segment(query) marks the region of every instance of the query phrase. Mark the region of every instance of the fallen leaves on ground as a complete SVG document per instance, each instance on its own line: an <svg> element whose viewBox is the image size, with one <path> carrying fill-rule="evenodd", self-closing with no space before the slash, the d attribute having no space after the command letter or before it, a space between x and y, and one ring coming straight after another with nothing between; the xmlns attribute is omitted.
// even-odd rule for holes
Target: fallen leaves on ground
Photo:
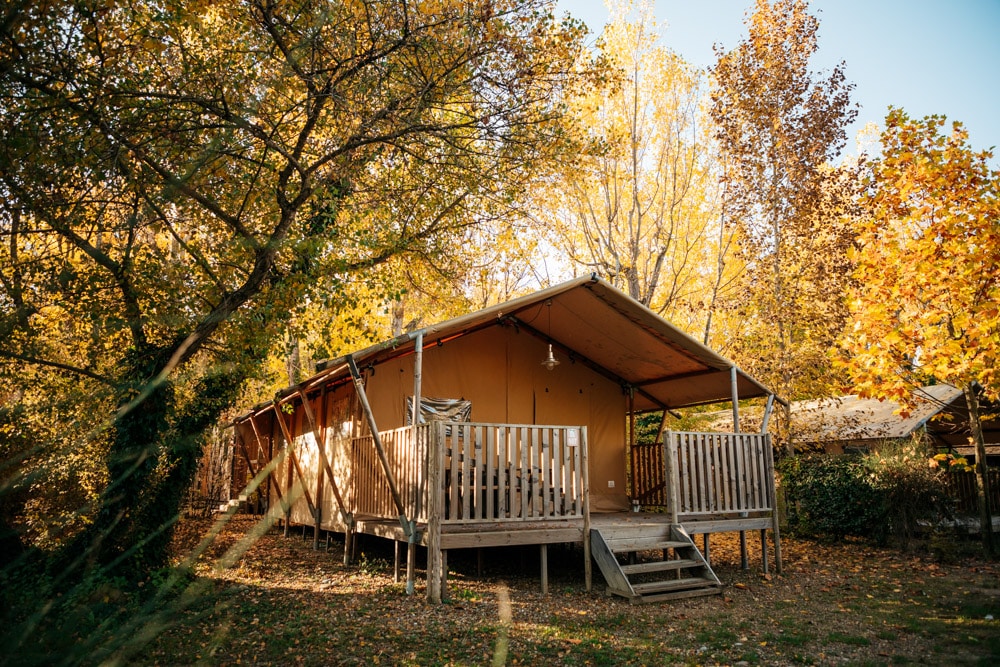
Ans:
<svg viewBox="0 0 1000 667"><path fill-rule="evenodd" d="M419 557L415 595L407 595L404 582L394 582L392 542L363 537L350 568L343 565L343 542L335 538L327 552L325 538L314 551L311 531L293 530L289 538L271 528L228 568L218 568L218 559L255 526L252 517L239 517L227 524L194 566L199 581L208 585L132 660L148 664L208 663L223 665L303 664L307 665L610 664L822 664L869 663L976 664L1000 658L1000 612L1000 568L973 556L942 564L930 556L877 548L862 543L830 544L783 538L783 574L761 572L759 542L751 541L751 568L741 570L738 535L713 534L709 548L714 568L725 585L723 595L648 605L632 605L620 598L604 595L601 574L594 569L594 593L584 590L582 550L578 547L549 548L549 595L540 593L537 548L484 549L482 575L475 550L449 552L449 600L432 606L424 598L423 553ZM205 520L185 520L174 544L180 560L209 529ZM499 599L509 597L511 623L500 618Z"/></svg>

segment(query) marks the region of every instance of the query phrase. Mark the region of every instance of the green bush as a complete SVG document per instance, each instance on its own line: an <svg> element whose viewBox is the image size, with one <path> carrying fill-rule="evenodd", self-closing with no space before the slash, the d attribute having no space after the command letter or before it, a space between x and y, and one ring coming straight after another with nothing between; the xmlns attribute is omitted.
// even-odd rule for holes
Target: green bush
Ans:
<svg viewBox="0 0 1000 667"><path fill-rule="evenodd" d="M857 536L884 542L887 535L889 510L884 495L876 489L862 459L851 455L807 455L786 458L778 465L782 486L786 493L789 527L795 532L808 535L838 539L848 536Z"/></svg>
<svg viewBox="0 0 1000 667"><path fill-rule="evenodd" d="M939 469L929 466L932 453L918 438L911 441L881 443L873 452L861 455L811 455L791 457L779 462L778 469L786 496L790 529L808 535L838 539L848 536L866 537L882 544L892 534L905 548L915 536L921 519L935 524L943 515L944 486Z"/></svg>

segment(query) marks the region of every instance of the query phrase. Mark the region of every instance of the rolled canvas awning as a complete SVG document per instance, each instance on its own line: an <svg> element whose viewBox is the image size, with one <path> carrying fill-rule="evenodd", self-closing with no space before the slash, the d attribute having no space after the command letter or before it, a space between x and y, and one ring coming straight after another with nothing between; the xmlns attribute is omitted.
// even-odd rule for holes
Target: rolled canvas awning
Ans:
<svg viewBox="0 0 1000 667"><path fill-rule="evenodd" d="M565 360L584 364L634 390L636 411L683 407L731 400L733 362L716 353L630 297L596 276L586 276L523 297L422 329L424 345L429 346L492 326L511 326L539 337L552 344L556 354ZM417 335L415 331L349 355L361 366L376 365L383 360L412 353ZM298 386L308 388L347 375L347 356L319 363L319 373ZM741 399L764 396L772 393L763 384L736 368L738 394Z"/></svg>

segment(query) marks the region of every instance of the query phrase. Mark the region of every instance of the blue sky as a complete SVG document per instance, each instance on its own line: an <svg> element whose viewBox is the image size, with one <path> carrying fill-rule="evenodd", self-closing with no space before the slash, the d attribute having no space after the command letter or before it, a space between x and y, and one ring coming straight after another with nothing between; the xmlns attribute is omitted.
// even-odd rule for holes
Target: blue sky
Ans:
<svg viewBox="0 0 1000 667"><path fill-rule="evenodd" d="M902 107L912 118L938 113L962 122L969 131L972 147L978 150L1000 145L1000 0L812 0L809 11L819 17L819 48L814 57L814 70L827 69L844 60L847 79L855 84L854 100L861 104L857 123L849 130L848 152L853 153L855 132L871 120L881 125L889 105ZM714 62L712 45L717 42L729 50L747 35L743 16L754 4L753 0L655 0L655 13L665 44L697 66L706 68ZM603 0L558 0L557 13L568 12L587 23L594 39L606 22L608 13ZM995 150L993 164L1000 162L1000 150Z"/></svg>

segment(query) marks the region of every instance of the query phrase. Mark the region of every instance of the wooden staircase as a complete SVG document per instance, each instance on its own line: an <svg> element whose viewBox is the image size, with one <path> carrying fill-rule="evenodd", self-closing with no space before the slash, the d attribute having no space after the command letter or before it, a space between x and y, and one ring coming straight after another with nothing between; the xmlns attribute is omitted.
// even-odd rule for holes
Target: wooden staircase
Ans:
<svg viewBox="0 0 1000 667"><path fill-rule="evenodd" d="M591 547L592 553L608 584L607 593L623 596L635 604L721 594L721 583L686 531L678 524L635 525L591 530Z"/></svg>

